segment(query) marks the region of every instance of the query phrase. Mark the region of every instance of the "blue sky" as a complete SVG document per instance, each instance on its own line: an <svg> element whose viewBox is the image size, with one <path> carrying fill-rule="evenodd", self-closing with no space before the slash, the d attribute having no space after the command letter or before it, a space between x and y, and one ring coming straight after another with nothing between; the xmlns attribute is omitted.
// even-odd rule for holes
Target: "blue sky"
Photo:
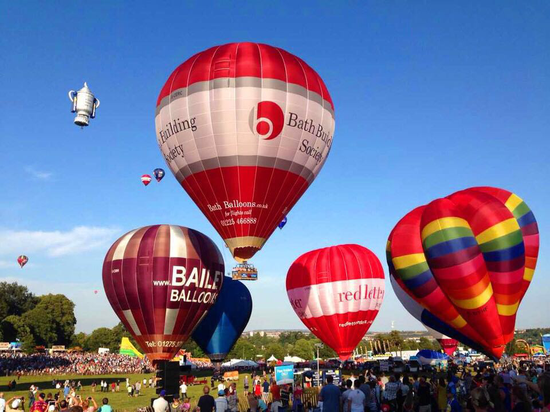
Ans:
<svg viewBox="0 0 550 412"><path fill-rule="evenodd" d="M0 204L0 279L17 280L37 293L64 293L76 302L78 329L89 332L99 326L113 326L117 321L102 291L101 266L106 251L113 241L128 230L149 224L170 223L193 227L208 235L223 249L221 239L169 172L162 183L143 187L139 176L165 164L155 141L154 111L158 92L174 68L195 53L211 46L236 41L263 42L286 49L308 62L324 79L335 103L336 131L331 154L318 178L288 216L286 229L276 232L253 261L260 270L260 281L250 285L255 307L248 329L303 327L289 305L284 285L287 268L297 257L308 250L341 243L358 243L372 249L383 262L386 238L395 223L413 207L473 185L492 185L513 191L525 199L535 213L542 236L539 265L518 316L517 327L550 326L550 264L545 234L549 232L550 74L550 3L542 0L529 2L396 2L376 1L354 2L227 1L211 2L122 1L68 2L4 2L0 14L2 62L0 81L0 172L2 176ZM96 118L85 131L74 126L67 91L80 88L85 80L102 103ZM400 305L387 281L387 297L371 330L389 330L393 320L397 329L421 329ZM28 254L31 262L21 271L14 263L20 253ZM233 264L226 251L226 264Z"/></svg>

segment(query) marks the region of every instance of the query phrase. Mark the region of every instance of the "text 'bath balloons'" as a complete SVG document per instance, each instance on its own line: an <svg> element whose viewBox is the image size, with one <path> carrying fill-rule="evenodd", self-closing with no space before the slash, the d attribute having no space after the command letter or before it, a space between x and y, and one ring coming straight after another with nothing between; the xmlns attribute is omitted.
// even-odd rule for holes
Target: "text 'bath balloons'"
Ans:
<svg viewBox="0 0 550 412"><path fill-rule="evenodd" d="M388 260L391 272L400 288L415 301L439 318L447 327L471 340L487 354L495 358L500 358L506 344L513 338L516 315L520 303L532 279L537 260L539 245L538 227L533 213L522 199L509 191L488 187L476 187L457 192L445 198L435 200L427 205L416 208L399 221L390 234L387 247ZM468 345L464 340L433 326L429 326Z"/></svg>
<svg viewBox="0 0 550 412"><path fill-rule="evenodd" d="M325 162L331 148L335 124L333 103L326 87L319 75L302 60L284 50L263 44L249 43L231 43L199 52L179 66L169 77L158 98L155 119L158 144L168 166L182 186L222 237L235 259L242 262L251 258L264 244L278 225L315 179Z"/></svg>
<svg viewBox="0 0 550 412"><path fill-rule="evenodd" d="M211 308L192 334L192 338L213 362L219 362L223 361L245 329L252 313L252 300L251 295L247 287L239 281L225 277L215 305Z"/></svg>
<svg viewBox="0 0 550 412"><path fill-rule="evenodd" d="M287 293L291 304L297 315L313 334L337 352L342 361L348 358L369 329L381 306L384 296L384 274L380 261L371 251L362 246L350 244L330 247L308 252L301 256L291 265L286 278Z"/></svg>
<svg viewBox="0 0 550 412"><path fill-rule="evenodd" d="M173 225L155 225L133 230L116 241L107 253L103 267L103 283L107 297L116 314L151 361L171 360L203 317L216 301L223 283L224 263L220 252L214 243L206 236L195 230Z"/></svg>

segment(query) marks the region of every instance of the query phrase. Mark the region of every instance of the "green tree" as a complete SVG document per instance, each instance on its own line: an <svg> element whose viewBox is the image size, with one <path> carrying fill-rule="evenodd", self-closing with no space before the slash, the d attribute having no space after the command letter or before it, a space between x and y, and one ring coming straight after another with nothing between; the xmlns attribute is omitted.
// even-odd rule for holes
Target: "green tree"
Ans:
<svg viewBox="0 0 550 412"><path fill-rule="evenodd" d="M314 346L312 342L303 338L296 341L292 354L306 360L311 360L315 358L314 353Z"/></svg>
<svg viewBox="0 0 550 412"><path fill-rule="evenodd" d="M84 348L86 343L87 335L83 332L79 332L73 336L71 340L70 347L77 347Z"/></svg>
<svg viewBox="0 0 550 412"><path fill-rule="evenodd" d="M21 344L22 342L21 347L22 351L28 354L31 354L35 352L36 344L36 342L32 334L29 333L22 339Z"/></svg>
<svg viewBox="0 0 550 412"><path fill-rule="evenodd" d="M16 282L12 283L0 282L0 320L2 320L8 316L13 315L19 316L35 307L39 300L35 295L30 292L26 286L20 285Z"/></svg>
<svg viewBox="0 0 550 412"><path fill-rule="evenodd" d="M100 348L108 348L112 352L118 352L118 348L116 348L120 346L120 339L113 333L111 329L104 327L96 329L86 338L85 343L83 348L88 351L96 352Z"/></svg>
<svg viewBox="0 0 550 412"><path fill-rule="evenodd" d="M256 360L256 355L258 354L257 349L251 342L244 338L239 338L238 340L226 358L231 359L243 359L241 358L252 360Z"/></svg>
<svg viewBox="0 0 550 412"><path fill-rule="evenodd" d="M434 342L429 339L425 337L420 337L419 342L419 349L434 349L434 343L433 345ZM439 344L436 344L435 346L439 347Z"/></svg>
<svg viewBox="0 0 550 412"><path fill-rule="evenodd" d="M31 310L24 313L22 317L24 322L29 328L34 337L35 341L40 345L50 346L55 344L68 345L70 343L75 331L76 319L74 313L74 303L65 296L60 294L55 295L49 294L40 297L39 303Z"/></svg>
<svg viewBox="0 0 550 412"><path fill-rule="evenodd" d="M27 335L31 334L30 328L26 324L21 316L11 315L2 320L3 339L10 342L15 341L18 339L22 339Z"/></svg>
<svg viewBox="0 0 550 412"><path fill-rule="evenodd" d="M263 354L266 359L272 356L272 355L276 357L276 358L280 360L284 359L285 353L284 349L282 345L278 343L271 343L263 352Z"/></svg>

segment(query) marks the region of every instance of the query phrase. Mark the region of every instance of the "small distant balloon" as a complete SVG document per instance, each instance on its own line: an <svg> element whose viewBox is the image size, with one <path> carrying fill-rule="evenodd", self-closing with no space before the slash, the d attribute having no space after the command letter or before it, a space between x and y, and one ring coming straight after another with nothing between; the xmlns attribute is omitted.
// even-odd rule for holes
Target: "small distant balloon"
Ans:
<svg viewBox="0 0 550 412"><path fill-rule="evenodd" d="M150 175L146 174L143 174L141 178L142 183L146 186L150 183L152 179Z"/></svg>
<svg viewBox="0 0 550 412"><path fill-rule="evenodd" d="M154 175L158 183L159 182L163 179L163 178L165 175L165 171L161 168L156 168L154 171Z"/></svg>
<svg viewBox="0 0 550 412"><path fill-rule="evenodd" d="M94 294L98 294L98 291L96 290L94 290Z"/></svg>
<svg viewBox="0 0 550 412"><path fill-rule="evenodd" d="M24 255L20 255L17 260L17 261L21 268L22 268L26 265L28 261L28 257Z"/></svg>
<svg viewBox="0 0 550 412"><path fill-rule="evenodd" d="M283 229L284 225L285 226L287 222L287 217L285 216L282 221L278 224L279 229Z"/></svg>

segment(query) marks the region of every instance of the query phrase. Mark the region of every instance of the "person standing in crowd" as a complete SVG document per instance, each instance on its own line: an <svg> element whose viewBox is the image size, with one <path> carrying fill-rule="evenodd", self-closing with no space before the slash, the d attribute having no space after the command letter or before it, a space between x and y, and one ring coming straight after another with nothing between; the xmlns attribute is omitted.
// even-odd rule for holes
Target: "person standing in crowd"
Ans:
<svg viewBox="0 0 550 412"><path fill-rule="evenodd" d="M342 391L341 400L342 408L343 412L349 412L348 398L349 394L353 391L353 383L350 378L345 381L345 388L343 392Z"/></svg>
<svg viewBox="0 0 550 412"><path fill-rule="evenodd" d="M135 384L135 392L134 394L137 398L140 394L141 390L141 382L138 380Z"/></svg>
<svg viewBox="0 0 550 412"><path fill-rule="evenodd" d="M225 397L225 391L221 389L218 393L218 397L215 400L215 408L216 412L226 412L228 409L228 403L226 398Z"/></svg>
<svg viewBox="0 0 550 412"><path fill-rule="evenodd" d="M272 396L272 401L281 401L280 388L274 381L270 387L270 391Z"/></svg>
<svg viewBox="0 0 550 412"><path fill-rule="evenodd" d="M255 395L251 392L250 391L247 397L249 406L249 408L250 412L257 412L259 404L259 403Z"/></svg>
<svg viewBox="0 0 550 412"><path fill-rule="evenodd" d="M190 400L189 398L185 398L181 408L182 412L190 412L191 407Z"/></svg>
<svg viewBox="0 0 550 412"><path fill-rule="evenodd" d="M303 411L303 407L302 400L303 391L302 387L299 382L298 382L295 387L293 393L293 411L296 412L301 412Z"/></svg>
<svg viewBox="0 0 550 412"><path fill-rule="evenodd" d="M333 384L333 378L330 374L327 378L327 384L322 388L320 392L319 399L323 404L322 412L338 412L340 407L340 403L341 393L338 387Z"/></svg>
<svg viewBox="0 0 550 412"><path fill-rule="evenodd" d="M185 382L183 381L179 388L180 390L181 398L184 399L187 397L187 386Z"/></svg>
<svg viewBox="0 0 550 412"><path fill-rule="evenodd" d="M210 390L210 389L206 384L203 389L203 394L199 399L198 403L198 407L200 410L200 412L213 412L215 409L215 401L213 397L209 394Z"/></svg>
<svg viewBox="0 0 550 412"><path fill-rule="evenodd" d="M181 412L182 410L182 404L178 395L174 395L172 402L169 405L169 411L172 412Z"/></svg>
<svg viewBox="0 0 550 412"><path fill-rule="evenodd" d="M247 395L248 395L249 389L249 382L248 375L245 375L243 382L244 384L244 394Z"/></svg>
<svg viewBox="0 0 550 412"><path fill-rule="evenodd" d="M284 384L286 385L283 385L280 393L281 395L281 400L282 408L288 411L290 403L290 388L288 384Z"/></svg>
<svg viewBox="0 0 550 412"><path fill-rule="evenodd" d="M94 398L93 397L89 397L83 401L81 406L82 406L84 412L95 412L98 408L98 406Z"/></svg>
<svg viewBox="0 0 550 412"><path fill-rule="evenodd" d="M238 412L238 399L236 386L235 382L230 385L230 389L226 395L227 400L228 404L228 409L232 412Z"/></svg>
<svg viewBox="0 0 550 412"><path fill-rule="evenodd" d="M352 412L364 412L365 408L366 398L364 393L360 389L361 384L359 379L354 380L354 389L348 394L347 407L347 411Z"/></svg>
<svg viewBox="0 0 550 412"><path fill-rule="evenodd" d="M106 397L102 399L102 405L99 409L98 412L113 412L113 410L111 406L109 404L109 399Z"/></svg>
<svg viewBox="0 0 550 412"><path fill-rule="evenodd" d="M443 378L439 378L437 388L437 400L438 408L439 412L444 412L447 408L447 393L445 379Z"/></svg>
<svg viewBox="0 0 550 412"><path fill-rule="evenodd" d="M161 390L161 391L158 398L154 400L152 405L154 412L169 412L169 406L168 402L165 398L166 394L165 390Z"/></svg>
<svg viewBox="0 0 550 412"><path fill-rule="evenodd" d="M420 377L419 382L417 394L418 412L431 412L431 400L430 385L426 381L425 377Z"/></svg>
<svg viewBox="0 0 550 412"><path fill-rule="evenodd" d="M29 408L31 408L35 401L35 398L36 390L34 386L35 385L31 385L29 389Z"/></svg>
<svg viewBox="0 0 550 412"><path fill-rule="evenodd" d="M447 392L447 407L446 412L462 412L462 408L456 397L450 392Z"/></svg>
<svg viewBox="0 0 550 412"><path fill-rule="evenodd" d="M494 406L492 402L490 401L490 397L485 387L477 387L471 391L471 402L475 412L486 412Z"/></svg>
<svg viewBox="0 0 550 412"><path fill-rule="evenodd" d="M269 397L269 384L266 377L265 376L262 386L262 397L263 401L267 404Z"/></svg>
<svg viewBox="0 0 550 412"><path fill-rule="evenodd" d="M400 388L400 382L398 383L393 375L389 375L388 382L384 385L383 400L391 407L392 411L397 411L397 398L398 392Z"/></svg>
<svg viewBox="0 0 550 412"><path fill-rule="evenodd" d="M46 395L43 393L39 393L38 396L38 400L35 400L30 408L30 412L46 412L48 408L48 406L45 400Z"/></svg>
<svg viewBox="0 0 550 412"><path fill-rule="evenodd" d="M6 406L6 401L4 397L4 393L0 393L0 412L5 412Z"/></svg>

